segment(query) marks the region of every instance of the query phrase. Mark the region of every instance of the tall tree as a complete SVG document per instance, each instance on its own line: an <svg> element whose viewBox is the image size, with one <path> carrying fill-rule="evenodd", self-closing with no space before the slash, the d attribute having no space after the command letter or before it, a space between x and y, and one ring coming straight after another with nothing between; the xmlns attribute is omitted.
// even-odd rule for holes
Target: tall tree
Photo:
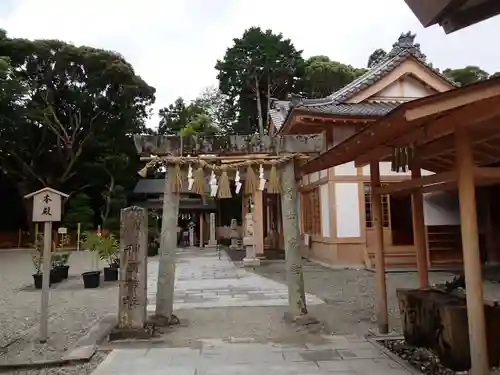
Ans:
<svg viewBox="0 0 500 375"><path fill-rule="evenodd" d="M235 132L245 134L257 132L264 133L264 122L267 117L268 109L270 105L271 97L284 99L295 90L297 68L303 63L301 52L296 49L290 39L285 39L282 34L275 34L270 30L263 31L258 27L252 27L245 31L241 38L235 38L231 47L227 49L223 59L218 61L215 67L218 72L219 87L221 92L228 97L228 101L237 115L237 120L233 127Z"/></svg>
<svg viewBox="0 0 500 375"><path fill-rule="evenodd" d="M477 66L465 66L467 67L456 69L444 69L443 74L462 86L463 86L479 81L488 79L490 77L489 73L488 73Z"/></svg>
<svg viewBox="0 0 500 375"><path fill-rule="evenodd" d="M322 98L327 96L349 83L359 76L365 73L366 69L360 69L331 60L328 56L311 56L305 61L303 69L303 76L301 82L302 94L309 98Z"/></svg>
<svg viewBox="0 0 500 375"><path fill-rule="evenodd" d="M94 163L102 164L98 160L109 155L115 155L117 151L136 157L130 137L132 133L144 132L149 105L153 103L155 90L136 75L132 67L123 57L116 53L84 46L79 47L56 40L37 40L11 39L0 31L0 56L6 56L10 62L9 77L24 92L15 100L11 100L10 107L16 106L16 111L0 114L0 165L6 174L18 182L20 192L25 193L47 185L73 194L89 187L98 197L109 180L89 180L88 165ZM130 180L130 175L122 177ZM5 58L2 64L5 70Z"/></svg>
<svg viewBox="0 0 500 375"><path fill-rule="evenodd" d="M213 135L219 132L215 119L218 104L213 101L214 99L207 94L198 98L187 105L183 98L179 98L173 103L159 111L160 119L158 130L158 134L163 135L169 134L192 135L196 134Z"/></svg>
<svg viewBox="0 0 500 375"><path fill-rule="evenodd" d="M159 122L158 133L164 135L176 135L181 131L195 114L199 114L203 112L203 108L186 104L183 98L179 97L171 104L164 108L159 110L160 124Z"/></svg>
<svg viewBox="0 0 500 375"><path fill-rule="evenodd" d="M385 59L387 55L386 51L382 49L376 49L369 57L367 64L367 68L373 68Z"/></svg>
<svg viewBox="0 0 500 375"><path fill-rule="evenodd" d="M210 117L213 126L217 128L219 132L228 134L232 132L236 114L228 96L224 94L216 87L206 87L195 100L194 104L204 109L205 114Z"/></svg>

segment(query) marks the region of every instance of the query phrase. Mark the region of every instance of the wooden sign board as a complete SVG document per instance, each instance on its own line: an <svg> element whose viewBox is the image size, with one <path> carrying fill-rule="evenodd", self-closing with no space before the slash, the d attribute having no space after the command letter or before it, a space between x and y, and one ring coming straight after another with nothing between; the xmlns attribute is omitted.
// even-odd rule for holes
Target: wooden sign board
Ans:
<svg viewBox="0 0 500 375"><path fill-rule="evenodd" d="M44 188L35 192L25 196L26 199L33 198L33 213L32 218L33 222L57 222L61 221L62 202L62 198L67 198L67 195L51 188Z"/></svg>

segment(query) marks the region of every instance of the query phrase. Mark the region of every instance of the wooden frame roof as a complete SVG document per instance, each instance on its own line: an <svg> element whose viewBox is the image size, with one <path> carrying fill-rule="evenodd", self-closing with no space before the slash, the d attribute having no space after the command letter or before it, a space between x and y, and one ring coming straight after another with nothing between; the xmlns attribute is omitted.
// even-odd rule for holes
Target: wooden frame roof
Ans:
<svg viewBox="0 0 500 375"><path fill-rule="evenodd" d="M477 166L488 166L500 162L500 78L495 78L409 102L403 104L378 121L368 125L359 132L304 165L301 169L303 173L309 173L353 161L359 166L365 165L373 161L389 160L394 147L402 147L413 145L421 159L422 168L435 172L454 170L455 160L455 144L453 135L456 127L466 127L474 145L474 158Z"/></svg>

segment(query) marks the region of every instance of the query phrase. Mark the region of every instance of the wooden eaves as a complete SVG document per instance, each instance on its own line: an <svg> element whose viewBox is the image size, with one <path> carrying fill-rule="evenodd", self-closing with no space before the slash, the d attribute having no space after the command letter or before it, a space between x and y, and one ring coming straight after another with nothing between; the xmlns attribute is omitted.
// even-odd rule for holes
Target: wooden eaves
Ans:
<svg viewBox="0 0 500 375"><path fill-rule="evenodd" d="M403 104L378 121L368 125L362 130L306 164L302 168L302 173L310 173L354 161L358 167L363 166L375 161L389 161L394 147L405 147L413 145L416 154L419 158L421 167L436 174L413 180L405 181L381 188L379 193L390 193L406 191L422 187L424 192L453 189L456 185L455 160L456 156L454 132L459 127L465 127L473 145L475 169L474 173L477 184L482 185L500 182L500 169L494 168L500 161L500 78L495 78L409 102Z"/></svg>

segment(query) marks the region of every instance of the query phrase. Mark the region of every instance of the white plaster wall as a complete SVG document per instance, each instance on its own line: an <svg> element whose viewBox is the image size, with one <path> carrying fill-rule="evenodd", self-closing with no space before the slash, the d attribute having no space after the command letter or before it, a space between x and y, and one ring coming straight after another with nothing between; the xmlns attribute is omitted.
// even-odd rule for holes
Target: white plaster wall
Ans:
<svg viewBox="0 0 500 375"><path fill-rule="evenodd" d="M336 222L337 238L354 237L361 237L360 218L360 213L358 189L359 188L358 183L335 183Z"/></svg>
<svg viewBox="0 0 500 375"><path fill-rule="evenodd" d="M460 225L460 217L458 197L456 193L448 192L437 192L435 193L428 193L424 194L424 221L426 226L437 225Z"/></svg>
<svg viewBox="0 0 500 375"><path fill-rule="evenodd" d="M334 174L337 176L356 176L357 172L354 161L340 165L334 167Z"/></svg>
<svg viewBox="0 0 500 375"><path fill-rule="evenodd" d="M382 98L385 97L399 97L403 96L403 88L401 84L399 83L399 79L388 86L384 88L375 94L374 96Z"/></svg>
<svg viewBox="0 0 500 375"><path fill-rule="evenodd" d="M324 169L319 172L320 176L319 175L320 179L325 178L328 176L328 169Z"/></svg>
<svg viewBox="0 0 500 375"><path fill-rule="evenodd" d="M419 80L411 76L404 76L378 92L369 99L374 100L379 100L390 99L403 98L412 99L424 97L434 94L435 92L434 90L428 87Z"/></svg>
<svg viewBox="0 0 500 375"><path fill-rule="evenodd" d="M414 78L410 76L406 76L403 81L404 97L417 98L425 97L431 95L435 93L435 91L428 87L423 84L419 80Z"/></svg>
<svg viewBox="0 0 500 375"><path fill-rule="evenodd" d="M322 237L331 237L330 222L329 196L329 184L327 183L322 185L321 184L319 192L320 194L321 216L321 223Z"/></svg>

